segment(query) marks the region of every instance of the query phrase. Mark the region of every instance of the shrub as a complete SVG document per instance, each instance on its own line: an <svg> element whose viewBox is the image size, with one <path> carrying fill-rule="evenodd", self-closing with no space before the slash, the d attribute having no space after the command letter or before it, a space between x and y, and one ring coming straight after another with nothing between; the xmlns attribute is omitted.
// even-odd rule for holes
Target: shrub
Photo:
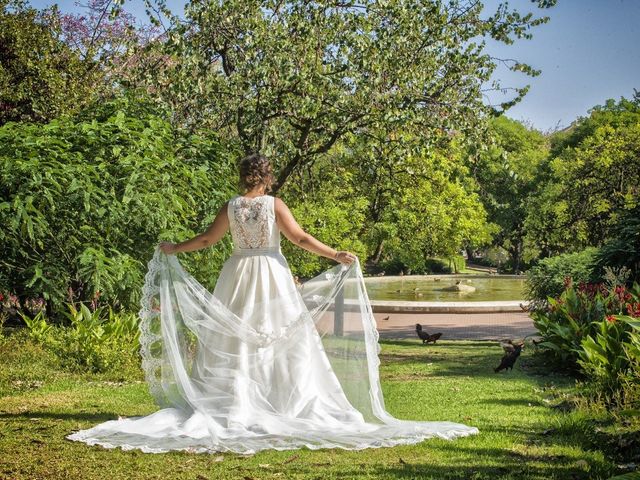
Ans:
<svg viewBox="0 0 640 480"><path fill-rule="evenodd" d="M540 346L549 349L555 359L568 368L576 368L583 341L587 336L595 336L600 324L609 315L635 315L636 310L640 309L640 287L637 283L629 290L620 285L610 288L603 284L581 283L577 285L567 280L566 288L558 298L548 298L548 309L537 309L532 312L532 317L535 325L543 339Z"/></svg>
<svg viewBox="0 0 640 480"><path fill-rule="evenodd" d="M606 404L629 405L640 399L633 398L640 387L640 320L629 316L619 316L609 315L603 321L596 322L596 331L582 340L578 363L589 379L590 386L587 390L595 398L604 400Z"/></svg>
<svg viewBox="0 0 640 480"><path fill-rule="evenodd" d="M460 255L459 255L448 258L427 258L425 261L425 269L424 273L428 274L433 273L437 274L439 273L448 274L461 272L465 267L465 259Z"/></svg>
<svg viewBox="0 0 640 480"><path fill-rule="evenodd" d="M93 311L83 304L78 308L70 303L66 314L68 325L52 325L47 320L42 310L32 318L25 314L21 314L26 324L31 338L57 356L62 367L72 371L105 372L131 368L139 365L138 353L139 343L138 316L133 313L115 312L110 308L101 307Z"/></svg>
<svg viewBox="0 0 640 480"><path fill-rule="evenodd" d="M457 273L465 269L466 263L463 255L458 255L448 258L427 257L421 262L412 262L413 268L411 268L395 256L379 264L386 274L397 275L402 271L406 274L412 274L416 275L427 274L446 274Z"/></svg>
<svg viewBox="0 0 640 480"><path fill-rule="evenodd" d="M535 325L544 339L538 346L549 351L553 359L565 367L579 371L586 378L582 391L590 401L601 402L608 406L629 407L638 408L640 400L640 285L636 282L630 290L623 285L587 284L575 284L567 282L566 288L559 298L551 299L547 310L537 309L532 314Z"/></svg>
<svg viewBox="0 0 640 480"><path fill-rule="evenodd" d="M549 297L555 298L560 296L564 289L566 279L569 278L575 283L589 282L592 278L593 264L598 250L594 248L588 248L580 252L560 255L541 260L538 264L527 271L526 288L527 299L533 302L536 308L545 306Z"/></svg>
<svg viewBox="0 0 640 480"><path fill-rule="evenodd" d="M0 262L0 290L16 294L22 309L29 298L45 297L49 320L54 320L55 313L64 310L64 302L89 302L100 294L101 301L118 308L131 308L137 305L147 261L159 239L182 240L202 231L232 192L232 163L214 136L178 131L149 108L124 98L99 107L99 116L90 120L58 119L46 125L9 123L0 128L0 214L4 220L0 235L3 252ZM187 265L195 267L200 278L214 279L225 253L225 248L204 250L190 257ZM227 239L221 245L230 245Z"/></svg>

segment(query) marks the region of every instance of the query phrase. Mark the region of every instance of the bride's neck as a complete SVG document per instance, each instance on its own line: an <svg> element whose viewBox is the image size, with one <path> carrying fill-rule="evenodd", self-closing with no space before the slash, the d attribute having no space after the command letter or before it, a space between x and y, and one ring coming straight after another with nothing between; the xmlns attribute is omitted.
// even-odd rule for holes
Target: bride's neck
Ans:
<svg viewBox="0 0 640 480"><path fill-rule="evenodd" d="M265 195L266 193L266 189L262 186L260 187L254 187L254 188L250 190L246 190L243 194L243 196L249 197L253 197Z"/></svg>

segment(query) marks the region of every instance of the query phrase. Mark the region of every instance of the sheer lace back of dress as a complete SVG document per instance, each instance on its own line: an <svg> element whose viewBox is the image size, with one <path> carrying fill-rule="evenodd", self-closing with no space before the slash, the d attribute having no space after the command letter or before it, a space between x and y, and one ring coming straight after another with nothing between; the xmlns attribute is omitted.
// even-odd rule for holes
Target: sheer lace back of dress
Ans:
<svg viewBox="0 0 640 480"><path fill-rule="evenodd" d="M228 212L231 232L234 246L241 249L270 248L278 248L280 239L279 232L275 219L274 202L274 197L269 195L264 195L252 198L237 196L229 201Z"/></svg>

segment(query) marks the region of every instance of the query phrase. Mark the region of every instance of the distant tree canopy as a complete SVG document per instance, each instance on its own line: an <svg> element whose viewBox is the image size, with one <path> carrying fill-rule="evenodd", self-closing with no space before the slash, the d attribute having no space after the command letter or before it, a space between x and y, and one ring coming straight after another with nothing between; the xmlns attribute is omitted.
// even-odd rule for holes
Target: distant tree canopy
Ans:
<svg viewBox="0 0 640 480"><path fill-rule="evenodd" d="M23 2L11 2L0 0L0 125L13 121L23 121L46 122L63 114L76 112L91 99L91 92L97 80L103 73L93 68L93 62L83 60L75 50L59 38L61 31L58 12L55 7L41 11L28 7Z"/></svg>
<svg viewBox="0 0 640 480"><path fill-rule="evenodd" d="M311 205L313 210L326 211L325 204L341 206L332 210L336 218L324 220L304 208L303 226L307 216L316 220L309 225L311 231L315 231L321 236L333 234L317 227L328 223L345 225L343 231L348 232L338 244L364 254L363 259L377 265L393 262L399 267L419 273L428 272L428 261L433 256L450 257L457 255L462 247L468 244L482 246L490 240L491 232L485 210L475 190L475 184L466 167L462 148L454 141L434 151L428 151L408 157L396 156L394 144L380 145L379 155L368 155L370 146L353 134L330 158L320 160L302 174L293 174L291 184L283 191L283 197L292 204ZM411 142L408 133L403 136Z"/></svg>
<svg viewBox="0 0 640 480"><path fill-rule="evenodd" d="M538 190L530 205L525 225L528 244L542 256L548 256L568 251L574 251L590 246L600 246L614 235L623 216L637 207L640 202L640 97L637 93L633 99L609 100L604 105L594 107L589 116L578 120L571 128L552 137L552 150L550 158L539 171Z"/></svg>
<svg viewBox="0 0 640 480"><path fill-rule="evenodd" d="M547 140L540 132L526 127L519 122L501 116L490 121L490 130L494 138L486 150L480 151L478 155L470 157L472 172L479 185L480 196L487 211L488 219L498 227L493 243L505 249L510 255L511 268L515 271L521 270L525 247L525 220L529 211L531 198L538 188L538 171L547 159L549 153Z"/></svg>

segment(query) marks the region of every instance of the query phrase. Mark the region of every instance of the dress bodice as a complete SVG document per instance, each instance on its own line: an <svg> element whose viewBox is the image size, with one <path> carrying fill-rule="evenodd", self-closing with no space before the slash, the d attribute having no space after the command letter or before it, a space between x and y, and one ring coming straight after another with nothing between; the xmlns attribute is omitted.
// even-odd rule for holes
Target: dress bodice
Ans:
<svg viewBox="0 0 640 480"><path fill-rule="evenodd" d="M280 245L280 232L276 223L274 206L275 198L269 195L264 195L252 198L237 196L231 199L228 204L228 215L233 244L235 249L271 249L278 250Z"/></svg>

